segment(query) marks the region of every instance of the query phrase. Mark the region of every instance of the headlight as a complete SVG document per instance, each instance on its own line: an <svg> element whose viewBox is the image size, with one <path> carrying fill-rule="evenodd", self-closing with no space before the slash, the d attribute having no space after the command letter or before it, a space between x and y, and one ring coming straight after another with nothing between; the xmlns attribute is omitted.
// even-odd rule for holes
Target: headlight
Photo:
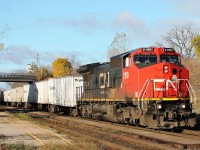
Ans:
<svg viewBox="0 0 200 150"><path fill-rule="evenodd" d="M185 109L186 108L186 104L180 104L181 108Z"/></svg>
<svg viewBox="0 0 200 150"><path fill-rule="evenodd" d="M162 109L162 105L161 104L157 104L157 109Z"/></svg>

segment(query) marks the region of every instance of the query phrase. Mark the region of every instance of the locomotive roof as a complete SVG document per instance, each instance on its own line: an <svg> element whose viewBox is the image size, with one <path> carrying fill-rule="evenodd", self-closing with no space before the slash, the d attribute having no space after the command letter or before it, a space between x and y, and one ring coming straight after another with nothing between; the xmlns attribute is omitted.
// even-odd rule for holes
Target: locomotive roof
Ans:
<svg viewBox="0 0 200 150"><path fill-rule="evenodd" d="M123 57L137 51L141 51L141 49L144 53L147 52L152 52L157 49L157 50L161 51L162 49L162 52L168 53L172 52L171 53L179 54L172 48L160 47L141 47L139 48L125 52L121 54L117 55L111 57L111 59L115 59Z"/></svg>
<svg viewBox="0 0 200 150"><path fill-rule="evenodd" d="M112 58L117 58L122 57L129 54L138 50L139 49L136 49L129 51L116 55L111 57Z"/></svg>

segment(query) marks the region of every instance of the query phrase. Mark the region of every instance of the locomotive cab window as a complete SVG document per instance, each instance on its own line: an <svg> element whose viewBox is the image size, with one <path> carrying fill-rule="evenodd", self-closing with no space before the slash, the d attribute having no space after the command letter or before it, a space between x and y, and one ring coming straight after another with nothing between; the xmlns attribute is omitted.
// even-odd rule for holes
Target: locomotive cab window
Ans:
<svg viewBox="0 0 200 150"><path fill-rule="evenodd" d="M131 57L127 56L129 57L124 57L123 60L123 68L127 68L130 67L131 63Z"/></svg>
<svg viewBox="0 0 200 150"><path fill-rule="evenodd" d="M138 54L134 55L134 63L139 67L143 67L155 64L157 63L157 55L136 55Z"/></svg>
<svg viewBox="0 0 200 150"><path fill-rule="evenodd" d="M100 73L99 78L99 83L100 87L103 87L105 84L104 73Z"/></svg>
<svg viewBox="0 0 200 150"><path fill-rule="evenodd" d="M168 62L178 65L180 65L180 60L178 56L176 55L169 55L163 54L165 55L160 55L160 58L161 62Z"/></svg>
<svg viewBox="0 0 200 150"><path fill-rule="evenodd" d="M109 83L109 79L110 81L109 76L109 72L105 73L100 73L99 76L99 87L102 88L109 87L110 86Z"/></svg>

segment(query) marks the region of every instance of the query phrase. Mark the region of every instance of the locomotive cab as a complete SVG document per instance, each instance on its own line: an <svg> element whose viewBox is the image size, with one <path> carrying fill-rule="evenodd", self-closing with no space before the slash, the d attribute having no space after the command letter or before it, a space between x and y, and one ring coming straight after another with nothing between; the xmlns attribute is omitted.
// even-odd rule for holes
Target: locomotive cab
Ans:
<svg viewBox="0 0 200 150"><path fill-rule="evenodd" d="M190 85L185 85L189 78L189 71L181 65L180 59L180 55L172 49L152 48L143 49L132 52L123 56L122 82L122 86L124 89L124 93L127 97L131 97L138 98L141 92L145 92L141 89L144 88L146 92L142 94L144 97L153 98L166 98L164 97L173 98L185 97L189 98L189 90L185 87ZM148 90L149 87L152 90Z"/></svg>

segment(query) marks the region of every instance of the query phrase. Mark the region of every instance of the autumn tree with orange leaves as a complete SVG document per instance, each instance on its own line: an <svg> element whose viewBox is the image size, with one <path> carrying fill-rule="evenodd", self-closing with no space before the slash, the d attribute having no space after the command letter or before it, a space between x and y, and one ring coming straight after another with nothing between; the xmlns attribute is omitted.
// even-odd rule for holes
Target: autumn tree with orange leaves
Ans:
<svg viewBox="0 0 200 150"><path fill-rule="evenodd" d="M67 59L68 58L59 58L55 60L52 64L52 71L53 77L57 78L59 77L68 76L66 75L71 75L71 73L72 69L71 64Z"/></svg>

